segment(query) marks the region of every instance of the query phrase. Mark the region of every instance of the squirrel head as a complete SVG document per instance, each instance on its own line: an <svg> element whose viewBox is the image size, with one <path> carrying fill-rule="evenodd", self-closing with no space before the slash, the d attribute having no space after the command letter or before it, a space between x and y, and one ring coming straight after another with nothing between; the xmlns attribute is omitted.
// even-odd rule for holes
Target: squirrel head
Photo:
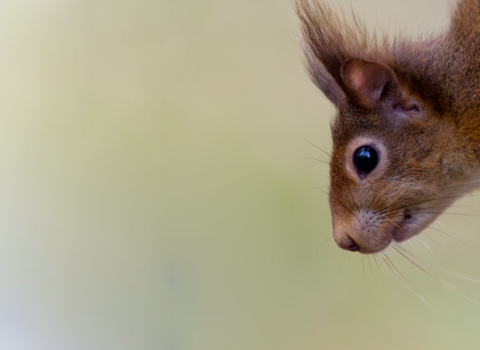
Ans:
<svg viewBox="0 0 480 350"><path fill-rule="evenodd" d="M464 144L448 106L448 94L442 88L440 81L432 79L432 73L428 71L428 51L423 52L418 44L401 43L396 46L379 48L366 34L366 30L356 22L354 26L350 26L325 6L305 0L297 0L297 9L305 42L304 50L310 75L315 83L336 107L338 112L332 126L333 148L330 166L330 185L329 200L331 211L334 240L341 249L369 254L380 252L394 242L402 242L418 234L430 224L456 199L467 191L465 186L460 186L468 176L472 155L465 151Z"/></svg>

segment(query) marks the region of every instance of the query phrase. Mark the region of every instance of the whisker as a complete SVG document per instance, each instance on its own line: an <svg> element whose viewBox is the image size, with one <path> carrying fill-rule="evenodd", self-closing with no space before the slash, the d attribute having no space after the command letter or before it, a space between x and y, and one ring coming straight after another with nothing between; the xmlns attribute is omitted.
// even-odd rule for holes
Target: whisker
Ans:
<svg viewBox="0 0 480 350"><path fill-rule="evenodd" d="M408 242L412 248L412 249L416 254L416 252L415 248L412 243L412 240L408 240Z"/></svg>
<svg viewBox="0 0 480 350"><path fill-rule="evenodd" d="M300 139L301 139L306 142L318 149L324 153L330 158L331 158L331 155L327 152L323 150L323 149L311 142L307 140L300 137Z"/></svg>
<svg viewBox="0 0 480 350"><path fill-rule="evenodd" d="M407 286L414 295L424 302L429 306L432 307L432 306L422 295L415 291L409 282L405 278L398 270L393 263L388 257L389 256L384 256L384 260L386 264L395 275L402 285L403 285L399 276L400 276L404 279L407 284ZM387 259L394 268L392 269L388 263L386 259Z"/></svg>
<svg viewBox="0 0 480 350"><path fill-rule="evenodd" d="M452 272L441 268L435 265L428 261L417 256L415 258L420 261L427 264L433 268L450 275L461 279L476 283L480 284L480 280L479 280L462 275L458 274Z"/></svg>
<svg viewBox="0 0 480 350"><path fill-rule="evenodd" d="M445 212L417 212L413 215L430 214L446 214L451 215L468 216L480 216L480 215L470 214L457 213Z"/></svg>
<svg viewBox="0 0 480 350"><path fill-rule="evenodd" d="M424 232L423 235L424 235L433 242L438 245L438 242L434 239L426 232Z"/></svg>
<svg viewBox="0 0 480 350"><path fill-rule="evenodd" d="M438 212L422 211L418 211L416 210L412 212L412 215L416 215L435 214L445 214L449 215L468 216L476 216L476 217L480 216L480 215L476 214L457 213L453 213L446 211ZM394 217L399 215L401 213L399 212L394 212L396 213L392 213L384 215L377 216L378 219L382 219ZM430 208L425 208L425 210L428 210L432 208Z"/></svg>
<svg viewBox="0 0 480 350"><path fill-rule="evenodd" d="M426 229L432 229L444 234L451 238L456 240L461 243L472 249L476 249L476 248L470 245L454 236L449 234L448 233L441 230L431 225L425 228ZM411 225L418 225L420 226L422 224L410 223L408 224Z"/></svg>
<svg viewBox="0 0 480 350"><path fill-rule="evenodd" d="M297 176L314 176L326 178L328 179L329 177L330 176L318 174L312 173L296 173Z"/></svg>
<svg viewBox="0 0 480 350"><path fill-rule="evenodd" d="M404 284L402 280L399 276L401 276L402 275L397 272L399 271L395 271L391 265L389 263L386 256L382 256L382 258L387 266L392 272L403 286Z"/></svg>
<svg viewBox="0 0 480 350"><path fill-rule="evenodd" d="M366 278L365 268L364 257L365 257L363 254L361 255L362 265L364 277L365 280Z"/></svg>
<svg viewBox="0 0 480 350"><path fill-rule="evenodd" d="M476 183L480 182L480 179L476 179L476 180L467 181L459 183L455 183L447 185L445 186L447 187L458 186L462 186L466 184L475 183Z"/></svg>
<svg viewBox="0 0 480 350"><path fill-rule="evenodd" d="M342 276L343 268L343 262L344 252L346 252L342 249L341 257L340 272L340 276Z"/></svg>
<svg viewBox="0 0 480 350"><path fill-rule="evenodd" d="M392 247L402 256L409 261L418 268L429 275L430 276L448 288L454 290L458 294L468 300L480 306L480 302L479 302L474 299L473 299L462 292L456 287L439 277L434 275L426 270L426 269L422 267L406 255L409 254L416 258L413 254L409 252L398 246L393 245ZM406 253L402 253L402 251Z"/></svg>
<svg viewBox="0 0 480 350"><path fill-rule="evenodd" d="M407 200L406 198L399 200L388 206L382 209L375 212L374 213L374 214L381 213L387 209L391 208L391 207L396 205L401 202Z"/></svg>
<svg viewBox="0 0 480 350"><path fill-rule="evenodd" d="M304 158L310 159L321 162L322 163L329 165L330 163L316 158L305 156Z"/></svg>
<svg viewBox="0 0 480 350"><path fill-rule="evenodd" d="M321 245L321 246L327 242L329 240L333 238L333 236L331 236L329 237L319 244Z"/></svg>
<svg viewBox="0 0 480 350"><path fill-rule="evenodd" d="M429 245L423 240L417 237L414 237L415 241L419 242L425 246L430 252L432 255L433 253L433 252Z"/></svg>
<svg viewBox="0 0 480 350"><path fill-rule="evenodd" d="M374 196L373 194L372 198L369 203L367 210L367 212L370 210L371 206L373 203L376 197L376 192L374 192ZM372 190L370 187L368 195L370 195L372 191ZM368 222L371 218L367 221L368 224Z"/></svg>
<svg viewBox="0 0 480 350"><path fill-rule="evenodd" d="M333 198L344 208L352 214L352 216L354 216L360 224L360 221L358 217L345 205L335 196L332 196L332 198ZM327 194L328 195L327 193L323 191L318 188L317 189Z"/></svg>
<svg viewBox="0 0 480 350"><path fill-rule="evenodd" d="M460 198L464 196L448 196L446 197L440 197L412 203L411 204L396 208L391 209L387 211L385 209L389 208L388 207L378 211L373 214L381 213L383 213L382 214L393 210L397 210L425 203L437 200L445 199L449 199ZM397 203L400 202L399 200Z"/></svg>
<svg viewBox="0 0 480 350"><path fill-rule="evenodd" d="M313 186L312 188L320 191L328 196L329 194L330 193L326 192L320 188L318 187Z"/></svg>
<svg viewBox="0 0 480 350"><path fill-rule="evenodd" d="M355 201L351 188L350 190L350 195L354 204L358 211L360 211L360 210L356 202Z"/></svg>
<svg viewBox="0 0 480 350"><path fill-rule="evenodd" d="M367 255L368 264L369 264L373 278L374 278L375 283L379 289L381 291L380 287L376 278L375 275L371 262L370 257L370 255Z"/></svg>
<svg viewBox="0 0 480 350"><path fill-rule="evenodd" d="M374 255L373 255L375 263L376 263L377 268L379 272L383 279L383 276L379 266L377 258L377 254L376 254Z"/></svg>

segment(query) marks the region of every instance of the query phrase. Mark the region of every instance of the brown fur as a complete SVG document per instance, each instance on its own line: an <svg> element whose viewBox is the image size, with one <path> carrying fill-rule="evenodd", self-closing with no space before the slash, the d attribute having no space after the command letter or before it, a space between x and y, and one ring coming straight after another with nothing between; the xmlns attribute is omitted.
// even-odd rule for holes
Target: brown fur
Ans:
<svg viewBox="0 0 480 350"><path fill-rule="evenodd" d="M393 241L402 241L417 234L430 223L457 198L473 188L462 185L468 180L480 179L480 55L480 0L461 0L453 13L450 28L439 36L414 41L398 38L392 42L374 35L368 35L367 29L354 18L349 21L334 12L327 6L314 0L296 0L296 9L300 20L309 72L314 82L337 107L338 114L332 127L333 145L330 173L330 198L335 240L340 247L348 250L354 242L362 253L375 253L385 248ZM361 137L376 140L385 149L382 161L385 166L363 179L357 177L349 167L352 143ZM366 92L357 88L355 77L373 68L373 74L367 73ZM388 78L388 83L382 86L380 99L373 94L375 86L370 80ZM412 215L416 223L411 225L407 215Z"/></svg>

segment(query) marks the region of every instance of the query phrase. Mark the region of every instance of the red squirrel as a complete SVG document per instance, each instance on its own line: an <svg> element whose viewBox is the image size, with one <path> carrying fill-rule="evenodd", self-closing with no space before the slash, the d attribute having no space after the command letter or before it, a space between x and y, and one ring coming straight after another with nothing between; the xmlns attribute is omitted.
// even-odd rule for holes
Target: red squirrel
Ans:
<svg viewBox="0 0 480 350"><path fill-rule="evenodd" d="M336 243L342 249L368 254L381 252L393 243L405 241L418 234L427 227L456 200L480 185L480 0L460 0L453 11L449 28L435 37L413 40L400 38L390 41L368 36L367 30L355 20L346 21L324 4L316 0L296 0L296 9L300 22L308 71L313 81L336 107L338 112L332 126L333 150L330 163L330 183L329 200L332 216L333 236Z"/></svg>

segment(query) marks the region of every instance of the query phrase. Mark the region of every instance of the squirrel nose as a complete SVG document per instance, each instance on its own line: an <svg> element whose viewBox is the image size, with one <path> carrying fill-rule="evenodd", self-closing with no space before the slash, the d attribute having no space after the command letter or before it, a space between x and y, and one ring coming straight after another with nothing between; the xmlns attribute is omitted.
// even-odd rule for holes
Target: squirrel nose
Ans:
<svg viewBox="0 0 480 350"><path fill-rule="evenodd" d="M350 236L346 235L345 236L340 242L337 242L338 246L343 249L346 250L350 251L355 252L360 250L360 248Z"/></svg>

